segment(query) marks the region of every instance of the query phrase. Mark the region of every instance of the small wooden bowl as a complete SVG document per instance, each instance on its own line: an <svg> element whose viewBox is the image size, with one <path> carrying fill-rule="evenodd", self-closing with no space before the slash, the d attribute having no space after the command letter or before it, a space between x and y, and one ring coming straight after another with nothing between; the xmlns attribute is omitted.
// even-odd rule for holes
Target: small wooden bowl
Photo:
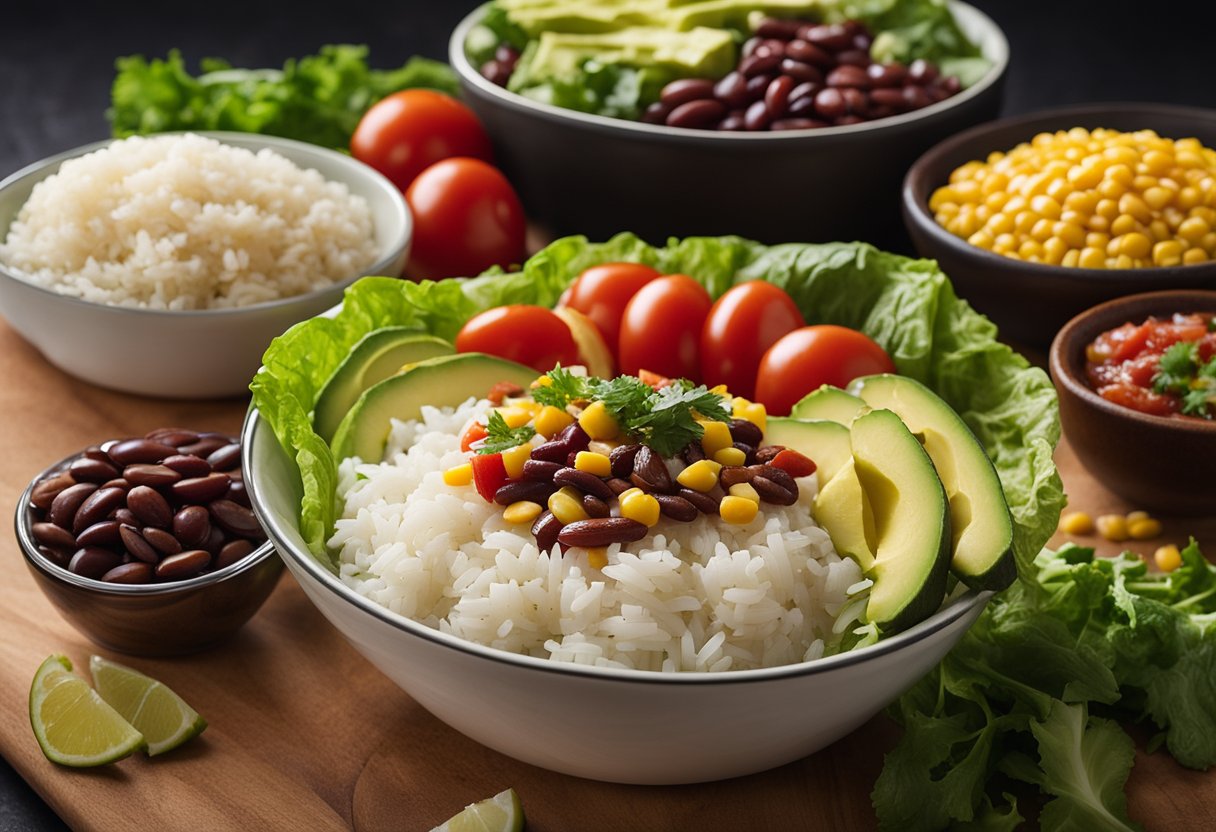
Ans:
<svg viewBox="0 0 1216 832"><path fill-rule="evenodd" d="M927 205L937 187L947 184L951 172L968 161L985 159L993 150L1005 152L1041 133L1080 127L1088 129L1105 128L1127 131L1153 129L1161 136L1176 139L1195 137L1208 147L1216 146L1216 110L1152 104L1108 103L1055 109L987 123L963 132L933 147L916 161L903 181L902 208L905 224L919 255L937 261L961 296L999 325L1002 337L1030 347L1045 348L1062 325L1085 309L1107 300L1143 292L1176 289L1216 289L1216 261L1198 265L1122 270L1054 266L1005 257L972 245L939 225Z"/></svg>
<svg viewBox="0 0 1216 832"><path fill-rule="evenodd" d="M1150 316L1164 317L1175 313L1216 312L1216 291L1180 290L1138 294L1098 305L1073 318L1056 336L1050 348L1050 372L1059 394L1061 423L1070 445L1095 479L1136 506L1168 514L1213 514L1216 508L1216 422L1195 419L1169 418L1141 413L1103 399L1088 385L1085 374L1087 345L1104 332L1130 322L1138 324Z"/></svg>

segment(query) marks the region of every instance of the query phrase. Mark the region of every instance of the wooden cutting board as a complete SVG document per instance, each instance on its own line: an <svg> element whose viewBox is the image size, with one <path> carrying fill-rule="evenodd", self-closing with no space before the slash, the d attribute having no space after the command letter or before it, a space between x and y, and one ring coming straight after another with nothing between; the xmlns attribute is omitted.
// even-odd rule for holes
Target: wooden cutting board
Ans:
<svg viewBox="0 0 1216 832"><path fill-rule="evenodd" d="M0 752L74 830L427 830L466 805L513 786L522 798L530 830L864 830L876 826L868 795L899 729L880 716L823 752L772 771L719 783L674 787L639 787L596 783L538 769L485 749L433 718L352 649L311 605L288 574L259 613L229 644L183 660L148 660L113 656L161 679L195 705L211 723L200 739L158 760L136 757L97 770L60 769L41 756L27 720L28 687L38 665L50 652L64 652L81 668L96 648L61 619L28 575L11 531L0 544L0 627ZM115 436L139 435L162 424L237 432L247 402L168 402L116 394L76 381L47 364L29 345L0 322L0 409L7 423L0 462L0 520L13 516L16 500L30 479L48 465L91 443ZM1130 813L1152 830L1216 829L1216 774L1185 771L1164 754L1139 754L1129 787ZM1097 512L1129 509L1086 477L1067 447L1058 456L1075 507ZM1166 537L1180 542L1193 533L1216 554L1216 522L1167 520Z"/></svg>

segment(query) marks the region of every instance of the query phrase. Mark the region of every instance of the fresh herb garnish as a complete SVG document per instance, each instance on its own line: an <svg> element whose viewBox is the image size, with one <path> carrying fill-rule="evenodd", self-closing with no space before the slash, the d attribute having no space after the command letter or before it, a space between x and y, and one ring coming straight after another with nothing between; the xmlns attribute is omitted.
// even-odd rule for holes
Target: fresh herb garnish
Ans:
<svg viewBox="0 0 1216 832"><path fill-rule="evenodd" d="M1180 396L1182 401L1182 413L1211 419L1216 401L1216 355L1205 362L1200 358L1198 342L1179 342L1170 346L1161 356L1157 370L1153 377L1153 390L1158 393Z"/></svg>
<svg viewBox="0 0 1216 832"><path fill-rule="evenodd" d="M503 416L497 411L491 411L486 425L487 435L475 450L479 454L487 454L500 453L530 441L535 434L534 428L528 424L513 428L508 426Z"/></svg>
<svg viewBox="0 0 1216 832"><path fill-rule="evenodd" d="M589 398L590 394L589 379L584 376L578 376L568 369L559 366L547 373L544 377L549 379L549 383L536 386L531 392L534 400L543 405L552 406L563 409L576 400Z"/></svg>

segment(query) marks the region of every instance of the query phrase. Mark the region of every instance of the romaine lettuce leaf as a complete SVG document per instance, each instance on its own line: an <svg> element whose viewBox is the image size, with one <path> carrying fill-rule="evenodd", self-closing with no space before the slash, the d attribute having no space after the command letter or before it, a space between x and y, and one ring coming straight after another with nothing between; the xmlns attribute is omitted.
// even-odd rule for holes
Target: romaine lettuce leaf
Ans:
<svg viewBox="0 0 1216 832"><path fill-rule="evenodd" d="M255 403L300 467L306 489L300 527L315 556L328 561L324 543L334 523L335 460L312 430L309 414L319 390L352 345L368 332L387 325L410 326L450 340L474 313L498 305L522 302L552 307L568 284L586 267L611 260L649 263L664 272L690 274L717 297L734 283L763 278L789 291L809 323L832 323L859 328L890 352L899 371L929 384L960 412L992 456L1013 511L1018 565L1026 569L1056 526L1064 495L1050 456L1060 433L1055 392L1047 375L995 340L996 328L956 296L947 279L932 262L885 253L863 243L763 245L738 238L689 238L656 248L627 233L604 243L591 243L579 236L558 240L528 260L520 273L487 275L473 279L415 283L366 277L347 290L343 308L335 317L303 321L275 340L265 354L263 367L251 384Z"/></svg>

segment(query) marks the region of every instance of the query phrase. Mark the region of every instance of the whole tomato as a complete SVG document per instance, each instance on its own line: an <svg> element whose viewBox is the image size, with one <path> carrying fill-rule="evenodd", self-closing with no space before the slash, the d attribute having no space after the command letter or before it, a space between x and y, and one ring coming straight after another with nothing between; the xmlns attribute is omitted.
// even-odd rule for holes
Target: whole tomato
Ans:
<svg viewBox="0 0 1216 832"><path fill-rule="evenodd" d="M507 266L524 260L526 225L523 208L512 186L496 168L478 159L452 158L438 162L424 170L406 190L405 196L413 214L414 226L406 275L414 280L476 275L492 266Z"/></svg>
<svg viewBox="0 0 1216 832"><path fill-rule="evenodd" d="M627 304L621 322L618 350L618 365L621 372L635 376L643 369L671 378L687 378L697 382L700 376L698 353L701 330L713 302L706 289L689 276L677 274L657 278L643 286Z"/></svg>
<svg viewBox="0 0 1216 832"><path fill-rule="evenodd" d="M378 102L366 111L352 135L350 149L353 156L377 170L404 191L423 170L442 159L460 156L477 158L488 162L493 160L491 142L476 115L466 106L448 95L427 89L410 89L391 94Z"/></svg>
<svg viewBox="0 0 1216 832"><path fill-rule="evenodd" d="M578 347L566 323L551 310L540 306L517 304L489 309L469 319L457 335L455 345L458 353L479 352L504 358L531 367L542 373L551 370L558 364L568 366L580 363Z"/></svg>
<svg viewBox="0 0 1216 832"><path fill-rule="evenodd" d="M660 276L660 271L640 263L603 263L584 270L572 284L564 304L586 315L596 326L606 342L614 351L617 347L622 318L626 305L643 286Z"/></svg>
<svg viewBox="0 0 1216 832"><path fill-rule="evenodd" d="M883 348L861 332L837 325L816 325L797 329L784 336L769 348L761 359L756 380L755 400L762 402L770 415L786 415L801 398L825 384L843 388L854 379L865 375L894 372L894 364Z"/></svg>
<svg viewBox="0 0 1216 832"><path fill-rule="evenodd" d="M783 289L763 281L751 281L732 287L715 302L703 327L700 344L700 366L704 383L711 386L725 384L732 394L749 398L754 394L756 374L761 359L766 351L784 335L803 326L805 322L796 304Z"/></svg>

